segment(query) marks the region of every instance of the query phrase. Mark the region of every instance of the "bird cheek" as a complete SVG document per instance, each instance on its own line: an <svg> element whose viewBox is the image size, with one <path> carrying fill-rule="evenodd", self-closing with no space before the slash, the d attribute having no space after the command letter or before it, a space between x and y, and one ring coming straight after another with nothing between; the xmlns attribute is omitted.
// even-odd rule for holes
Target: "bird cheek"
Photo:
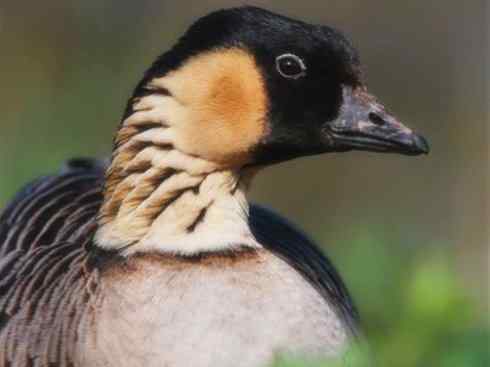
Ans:
<svg viewBox="0 0 490 367"><path fill-rule="evenodd" d="M179 127L179 140L184 151L221 165L225 168L239 167L249 163L252 150L264 136L267 131L265 94L261 92L261 88L249 84L245 85L239 80L225 78L220 80L209 93L202 96L189 106L188 120Z"/></svg>
<svg viewBox="0 0 490 367"><path fill-rule="evenodd" d="M184 152L215 163L224 168L238 168L250 162L251 152L266 133L266 119L268 107L267 97L261 72L257 66L254 57L247 51L240 49L226 49L213 51L196 57L166 78L165 85L180 103L185 111L186 118L171 127L176 130L176 147Z"/></svg>

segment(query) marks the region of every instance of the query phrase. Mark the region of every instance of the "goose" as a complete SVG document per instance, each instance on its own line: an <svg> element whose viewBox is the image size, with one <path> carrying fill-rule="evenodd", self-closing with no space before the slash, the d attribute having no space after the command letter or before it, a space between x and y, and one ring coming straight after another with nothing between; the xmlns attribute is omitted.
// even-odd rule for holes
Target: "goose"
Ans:
<svg viewBox="0 0 490 367"><path fill-rule="evenodd" d="M158 58L146 72L130 98L114 140L112 158L107 162L95 159L72 159L57 173L36 180L23 188L3 211L0 218L0 366L119 366L195 366L267 366L279 352L329 357L341 355L361 337L360 320L352 299L333 265L307 236L275 212L247 202L247 192L256 173L273 164L316 154L357 150L417 155L430 151L426 140L393 117L366 89L357 52L344 35L331 27L304 23L253 6L218 10L196 21L169 51Z"/></svg>

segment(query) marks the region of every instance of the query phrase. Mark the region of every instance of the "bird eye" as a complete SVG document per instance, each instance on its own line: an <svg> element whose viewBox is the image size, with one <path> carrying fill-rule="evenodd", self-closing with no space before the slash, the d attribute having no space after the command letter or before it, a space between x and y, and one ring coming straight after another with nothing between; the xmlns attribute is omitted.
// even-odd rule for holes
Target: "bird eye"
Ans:
<svg viewBox="0 0 490 367"><path fill-rule="evenodd" d="M306 67L302 59L297 56L293 54L284 54L277 57L276 60L276 66L277 70L283 77L291 79L297 79L303 77L306 73Z"/></svg>

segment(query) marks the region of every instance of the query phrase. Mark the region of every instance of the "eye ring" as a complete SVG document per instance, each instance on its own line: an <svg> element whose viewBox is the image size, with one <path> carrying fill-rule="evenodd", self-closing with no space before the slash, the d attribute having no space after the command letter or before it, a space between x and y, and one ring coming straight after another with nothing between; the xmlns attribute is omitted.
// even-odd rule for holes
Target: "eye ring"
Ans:
<svg viewBox="0 0 490 367"><path fill-rule="evenodd" d="M299 57L291 53L287 53L282 55L281 55L276 58L276 68L279 74L285 78L292 79L296 80L306 75L307 68L303 60Z"/></svg>

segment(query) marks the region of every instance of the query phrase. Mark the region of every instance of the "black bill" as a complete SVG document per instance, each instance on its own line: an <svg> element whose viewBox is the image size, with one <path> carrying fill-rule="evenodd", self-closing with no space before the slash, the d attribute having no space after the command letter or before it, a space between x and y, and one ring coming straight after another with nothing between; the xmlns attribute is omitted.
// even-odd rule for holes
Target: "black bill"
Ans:
<svg viewBox="0 0 490 367"><path fill-rule="evenodd" d="M425 138L405 126L385 110L384 106L378 103L375 98L363 88L354 89L344 86L343 95L343 104L338 118L325 126L325 132L331 140L336 150L340 151L351 150L359 150L416 155L429 153L429 146Z"/></svg>

